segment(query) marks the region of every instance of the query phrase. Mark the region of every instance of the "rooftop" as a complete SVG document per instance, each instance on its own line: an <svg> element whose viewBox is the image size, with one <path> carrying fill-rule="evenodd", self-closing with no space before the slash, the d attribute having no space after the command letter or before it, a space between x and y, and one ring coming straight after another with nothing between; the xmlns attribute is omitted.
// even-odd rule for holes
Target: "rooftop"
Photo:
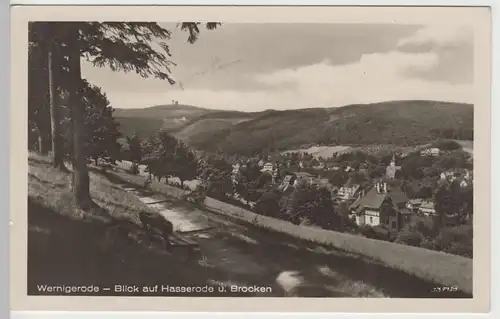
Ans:
<svg viewBox="0 0 500 319"><path fill-rule="evenodd" d="M357 213L361 212L362 209L366 207L377 209L380 208L385 199L387 194L379 193L377 191L376 187L372 187L365 195L357 199L354 203L350 205L350 209L355 209Z"/></svg>

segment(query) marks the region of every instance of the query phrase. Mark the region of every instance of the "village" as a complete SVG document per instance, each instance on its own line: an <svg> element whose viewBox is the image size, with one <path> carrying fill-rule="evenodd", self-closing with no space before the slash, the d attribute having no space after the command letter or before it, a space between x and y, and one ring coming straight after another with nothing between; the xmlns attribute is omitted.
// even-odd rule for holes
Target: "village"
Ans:
<svg viewBox="0 0 500 319"><path fill-rule="evenodd" d="M331 215L339 214L347 218L347 222L352 222L357 229L370 229L367 236L379 239L394 239L402 230L418 223L434 223L438 219L442 227L450 227L472 222L472 207L473 175L471 157L460 149L458 145L450 147L451 141L440 141L446 149L435 147L422 148L408 153L393 153L384 157L369 156L361 152L343 152L326 159L313 157L308 154L290 153L274 155L261 158L257 157L233 162L231 174L235 192L230 196L238 200L253 211L262 199L262 193L271 191L279 197L279 209L287 216L293 215L291 204L294 191L303 186L328 190L331 197ZM469 194L470 202L465 204L454 203L458 207L455 211L437 212L436 205L436 194L437 190L445 186L449 189L459 188L460 194ZM260 184L261 190L256 192L260 195L251 196L247 189L247 198L238 193L238 184L242 182L250 166L257 166L261 174L260 179L265 178L268 183ZM296 223L312 223L306 218L299 218ZM412 184L424 184L420 189L412 190ZM411 167L420 161L425 163L419 167ZM389 164L383 162L390 158Z"/></svg>

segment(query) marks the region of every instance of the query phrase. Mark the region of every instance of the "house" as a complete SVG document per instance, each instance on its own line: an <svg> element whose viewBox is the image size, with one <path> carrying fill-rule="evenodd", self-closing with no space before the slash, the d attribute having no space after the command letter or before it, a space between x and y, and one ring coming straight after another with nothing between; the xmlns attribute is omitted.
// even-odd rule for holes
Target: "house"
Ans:
<svg viewBox="0 0 500 319"><path fill-rule="evenodd" d="M416 199L410 199L409 202L414 212L418 212L419 207L421 206L424 201L425 200L418 198L414 198Z"/></svg>
<svg viewBox="0 0 500 319"><path fill-rule="evenodd" d="M396 166L396 162L394 154L389 165L386 169L386 177L389 179L394 179L397 171L401 170L401 166Z"/></svg>
<svg viewBox="0 0 500 319"><path fill-rule="evenodd" d="M426 148L428 149L421 150L420 153L421 156L439 156L440 154L440 149L438 148Z"/></svg>
<svg viewBox="0 0 500 319"><path fill-rule="evenodd" d="M339 188L339 189L337 193L337 198L341 200L347 200L356 198L360 194L362 190L360 185L359 184L355 184L349 185L350 184L346 184Z"/></svg>
<svg viewBox="0 0 500 319"><path fill-rule="evenodd" d="M325 169L325 164L321 162L319 164L312 167L313 169L320 170Z"/></svg>
<svg viewBox="0 0 500 319"><path fill-rule="evenodd" d="M293 185L297 177L293 174L288 174L286 175L285 175L279 187L279 189L283 191L287 191L289 188L293 188Z"/></svg>
<svg viewBox="0 0 500 319"><path fill-rule="evenodd" d="M306 182L310 185L312 185L313 180L314 176L313 175L306 172L294 172L296 173L292 173L296 176L296 178L293 183L294 187L298 185L298 184L302 182Z"/></svg>
<svg viewBox="0 0 500 319"><path fill-rule="evenodd" d="M333 188L333 185L331 184L327 178L313 178L311 184L321 188L325 188L329 190L330 192Z"/></svg>
<svg viewBox="0 0 500 319"><path fill-rule="evenodd" d="M435 207L434 202L430 201L423 201L419 208L418 207L418 212L423 215L429 217L427 216L432 216L436 215Z"/></svg>
<svg viewBox="0 0 500 319"><path fill-rule="evenodd" d="M239 163L237 163L232 165L231 180L232 178L233 183L237 181L236 180L239 174L240 174L241 164Z"/></svg>
<svg viewBox="0 0 500 319"><path fill-rule="evenodd" d="M268 162L264 164L262 170L261 168L261 172L273 172L274 168L274 165L272 163Z"/></svg>
<svg viewBox="0 0 500 319"><path fill-rule="evenodd" d="M241 164L239 163L235 163L237 164L232 165L232 174L238 174L240 170L241 166Z"/></svg>
<svg viewBox="0 0 500 319"><path fill-rule="evenodd" d="M355 217L356 224L359 226L369 225L370 226L384 226L391 232L396 232L400 230L409 219L412 213L410 207L408 198L400 188L389 189L386 182L378 182L364 195L359 197L349 208L351 215Z"/></svg>

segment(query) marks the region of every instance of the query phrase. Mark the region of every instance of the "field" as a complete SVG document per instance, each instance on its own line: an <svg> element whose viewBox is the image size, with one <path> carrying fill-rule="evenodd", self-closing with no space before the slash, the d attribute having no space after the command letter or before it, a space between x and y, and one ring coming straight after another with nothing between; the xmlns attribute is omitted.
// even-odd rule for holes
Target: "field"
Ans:
<svg viewBox="0 0 500 319"><path fill-rule="evenodd" d="M325 158L332 157L333 154L340 152L348 151L352 148L348 146L342 146L338 145L340 146L314 146L307 148L290 150L283 152L283 154L295 152L307 153L313 156L318 158L319 157Z"/></svg>

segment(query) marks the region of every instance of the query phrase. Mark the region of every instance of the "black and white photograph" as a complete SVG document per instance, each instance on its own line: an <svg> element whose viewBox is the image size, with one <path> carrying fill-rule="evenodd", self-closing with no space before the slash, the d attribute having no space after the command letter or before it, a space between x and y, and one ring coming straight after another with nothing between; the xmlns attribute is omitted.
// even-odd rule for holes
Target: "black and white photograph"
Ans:
<svg viewBox="0 0 500 319"><path fill-rule="evenodd" d="M26 226L27 243L25 284L26 296L198 297L323 298L421 298L470 300L475 297L473 265L477 247L473 239L481 230L475 226L476 213L489 216L489 210L477 211L477 192L488 192L489 186L478 184L474 125L478 104L475 42L478 35L470 21L442 23L372 22L236 22L232 20L169 20L161 21L115 20L29 21L27 28L27 104L26 145L27 163Z"/></svg>

